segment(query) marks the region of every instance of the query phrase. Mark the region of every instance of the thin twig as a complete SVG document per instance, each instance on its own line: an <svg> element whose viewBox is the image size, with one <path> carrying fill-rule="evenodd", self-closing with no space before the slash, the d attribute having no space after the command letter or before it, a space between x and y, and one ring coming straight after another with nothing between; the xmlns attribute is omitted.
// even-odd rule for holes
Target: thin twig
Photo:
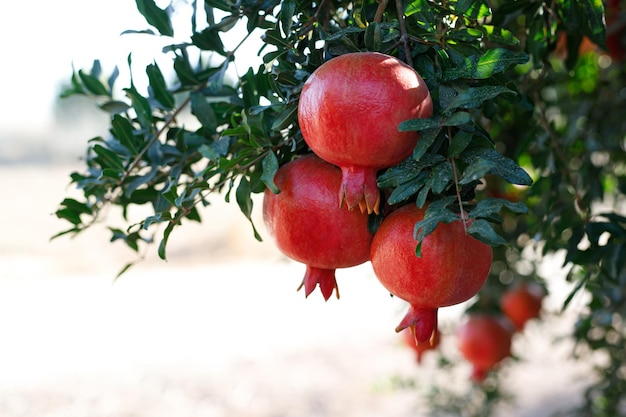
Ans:
<svg viewBox="0 0 626 417"><path fill-rule="evenodd" d="M170 115L161 127L134 158L132 162L126 170L121 178L116 185L117 187L121 187L124 182L135 168L137 168L143 157L150 147L164 134L166 130L176 119L179 114L188 106L191 101L191 95L188 95L185 99ZM228 67L230 61L236 52L250 36L252 33L247 33L239 43L234 47L232 51L228 52L223 63L220 66ZM205 81L194 90L198 91L206 87L207 83Z"/></svg>
<svg viewBox="0 0 626 417"><path fill-rule="evenodd" d="M466 212L464 211L459 182L458 174L455 162L454 163L454 158L450 158L449 161L451 165L455 187L456 196L459 206L462 222L466 234L467 232L467 219ZM448 127L448 140L450 144L452 140L452 132L450 127Z"/></svg>
<svg viewBox="0 0 626 417"><path fill-rule="evenodd" d="M383 15L388 3L388 0L380 0L378 7L375 14L374 21L375 22L377 23L381 23Z"/></svg>
<svg viewBox="0 0 626 417"><path fill-rule="evenodd" d="M155 143L191 100L189 95L185 100L168 118L163 125L146 144L142 149L135 157L129 167L125 170L124 174L115 186L121 187L124 182L141 161L143 157L150 147Z"/></svg>

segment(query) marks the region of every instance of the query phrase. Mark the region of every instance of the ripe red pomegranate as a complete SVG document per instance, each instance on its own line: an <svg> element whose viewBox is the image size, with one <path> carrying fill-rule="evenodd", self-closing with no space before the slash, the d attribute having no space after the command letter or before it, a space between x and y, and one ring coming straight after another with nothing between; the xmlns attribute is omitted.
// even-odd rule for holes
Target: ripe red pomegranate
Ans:
<svg viewBox="0 0 626 417"><path fill-rule="evenodd" d="M457 338L459 351L473 365L472 379L476 381L482 381L491 370L500 362L511 354L511 349L512 333L500 319L492 316L473 314L463 323L457 328Z"/></svg>
<svg viewBox="0 0 626 417"><path fill-rule="evenodd" d="M383 220L372 241L370 258L375 274L381 283L389 292L410 304L409 310L396 329L397 332L410 326L418 343L426 343L437 328L437 309L466 301L478 292L487 278L492 263L492 251L490 246L477 240L466 233L461 220L446 224L440 223L434 231L422 240L421 257L415 255L416 243L414 236L414 225L424 218L425 210L409 204L394 211Z"/></svg>
<svg viewBox="0 0 626 417"><path fill-rule="evenodd" d="M263 214L265 225L280 251L293 260L306 264L306 272L300 288L304 287L307 297L318 284L324 297L327 301L335 289L339 295L335 277L335 269L354 266L366 262L369 258L369 249L372 237L368 227L368 214L337 207L336 190L341 182L341 170L313 155L306 155L279 167L274 180L280 191L278 195L266 189L263 202Z"/></svg>
<svg viewBox="0 0 626 417"><path fill-rule="evenodd" d="M313 72L304 85L299 99L298 116L300 129L307 144L319 157L342 168L343 177L339 191L339 205L345 202L349 209L359 206L362 211L379 213L380 196L376 181L376 174L379 169L394 165L411 155L418 139L417 132L399 132L398 125L402 122L410 119L431 117L433 110L430 94L423 80L416 71L396 58L376 52L359 52L338 56L324 63Z"/></svg>
<svg viewBox="0 0 626 417"><path fill-rule="evenodd" d="M510 320L518 331L522 331L528 321L539 317L541 311L544 294L543 290L538 284L522 284L505 292L500 300L500 307L505 316Z"/></svg>
<svg viewBox="0 0 626 417"><path fill-rule="evenodd" d="M441 338L440 332L437 329L433 334L432 340L431 340L426 343L419 343L415 341L415 336L409 327L400 332L401 334L403 343L407 346L413 350L416 356L416 363L421 364L423 356L425 352L437 349L440 344Z"/></svg>

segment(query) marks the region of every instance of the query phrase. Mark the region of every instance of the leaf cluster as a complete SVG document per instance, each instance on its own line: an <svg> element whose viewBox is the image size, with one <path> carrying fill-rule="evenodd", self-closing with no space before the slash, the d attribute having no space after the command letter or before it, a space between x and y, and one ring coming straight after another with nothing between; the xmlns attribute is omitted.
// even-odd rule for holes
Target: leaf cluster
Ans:
<svg viewBox="0 0 626 417"><path fill-rule="evenodd" d="M255 237L262 239L252 222L253 195L268 190L280 192L273 180L277 170L291 159L310 152L300 133L297 121L298 98L304 82L324 61L348 52L377 51L398 57L416 69L425 80L434 103L434 115L428 119L406 120L397 127L403 131L418 131L420 138L410 158L379 173L378 184L384 197L383 214L404 203L427 207L425 219L415 225L416 247L440 223L464 219L469 234L495 247L493 276L475 306L482 308L496 302L503 287L518 279L537 279L534 264L529 272L522 254L529 246L538 246L544 255L564 251L574 289L565 305L583 290L590 294L589 312L582 315L574 333L581 346L607 352L610 359L602 371L610 384L590 387L586 415L618 415L624 389L623 357L625 298L624 292L626 223L623 207L626 191L625 120L623 116L624 64L607 62L602 52L605 45L604 7L601 1L479 0L323 0L317 3L298 0L216 0L172 2L163 8L153 0L136 0L137 10L145 19L147 27L125 31L123 36L151 36L170 41L159 58L170 57L170 66L157 59L138 72L129 54L126 68L117 68L105 75L98 59L91 68L74 70L64 97L87 96L109 116L109 130L87 142L84 169L71 173L71 181L82 193L81 197L65 198L55 214L70 226L55 236L80 233L100 219L108 206L122 210L124 225L110 225L111 241L121 241L137 254L157 240L159 256L165 260L168 237L180 224L211 219L210 196L215 193L235 202L252 227ZM240 56L239 47L260 33L262 41L254 66L241 65L250 58ZM173 17L177 7L190 7L192 12L185 28L175 27ZM598 47L594 53L582 54L579 48L586 37ZM241 42L230 49L224 39L226 33L240 35ZM134 205L149 209L149 216L133 218ZM129 85L119 86L122 70L130 74ZM566 54L558 52L560 38L566 38ZM191 32L183 43L179 33Z"/></svg>

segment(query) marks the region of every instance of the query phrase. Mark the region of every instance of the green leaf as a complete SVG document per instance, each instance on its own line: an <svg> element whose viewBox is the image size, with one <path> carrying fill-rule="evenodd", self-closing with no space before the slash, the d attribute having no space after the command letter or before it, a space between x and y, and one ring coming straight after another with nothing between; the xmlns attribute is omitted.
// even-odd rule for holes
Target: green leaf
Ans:
<svg viewBox="0 0 626 417"><path fill-rule="evenodd" d="M272 29L266 31L263 37L265 43L277 46L280 49L285 49L285 48L289 49L290 45L288 39L282 37L278 29Z"/></svg>
<svg viewBox="0 0 626 417"><path fill-rule="evenodd" d="M479 180L484 177L492 171L496 167L495 162L490 159L484 159L480 158L477 159L465 169L462 176L459 181L459 184L463 185Z"/></svg>
<svg viewBox="0 0 626 417"><path fill-rule="evenodd" d="M98 78L89 74L85 73L83 70L79 70L78 73L80 79L87 90L91 93L98 96L105 96L110 97L111 93Z"/></svg>
<svg viewBox="0 0 626 417"><path fill-rule="evenodd" d="M444 111L445 112L458 108L470 109L480 107L486 100L490 100L502 94L510 94L515 95L515 92L503 86L490 86L470 87L466 89L452 99Z"/></svg>
<svg viewBox="0 0 626 417"><path fill-rule="evenodd" d="M290 36L293 23L293 19L296 9L296 4L294 0L282 0L280 10L280 22L281 28L286 37Z"/></svg>
<svg viewBox="0 0 626 417"><path fill-rule="evenodd" d="M177 56L174 60L174 70L177 76L182 84L187 86L191 85L192 87L200 83L192 67L189 62L185 57L181 56Z"/></svg>
<svg viewBox="0 0 626 417"><path fill-rule="evenodd" d="M487 40L493 43L508 46L516 46L520 44L519 39L510 31L506 29L496 26L492 25L483 25L478 28L483 31Z"/></svg>
<svg viewBox="0 0 626 417"><path fill-rule="evenodd" d="M138 151L135 142L134 130L132 125L129 120L116 113L111 120L111 126L113 135L118 139L121 144L129 150L132 155L137 155Z"/></svg>
<svg viewBox="0 0 626 417"><path fill-rule="evenodd" d="M388 204L392 205L400 203L407 200L412 196L418 192L426 183L429 179L428 173L423 172L413 179L399 185L392 191L387 200Z"/></svg>
<svg viewBox="0 0 626 417"><path fill-rule="evenodd" d="M422 157L433 144L435 142L441 131L441 128L435 128L433 129L429 129L421 132L417 144L414 149L413 156L413 160L420 160Z"/></svg>
<svg viewBox="0 0 626 417"><path fill-rule="evenodd" d="M162 36L173 36L174 32L168 13L164 10L158 7L153 0L136 0L136 4L139 11L149 24L156 28Z"/></svg>
<svg viewBox="0 0 626 417"><path fill-rule="evenodd" d="M461 64L455 67L444 70L443 77L444 81L449 81L462 78L477 79L486 79L494 75L502 72L514 65L523 64L528 61L528 56L523 53L501 48L488 49L482 56L472 56L465 58Z"/></svg>
<svg viewBox="0 0 626 417"><path fill-rule="evenodd" d="M442 120L441 116L435 116L428 118L413 119L401 122L398 127L399 131L421 131L440 127Z"/></svg>
<svg viewBox="0 0 626 417"><path fill-rule="evenodd" d="M412 21L420 28L433 33L436 29L437 23L437 17L434 12L434 9L427 0L412 0L405 8L405 13L406 17L410 16Z"/></svg>
<svg viewBox="0 0 626 417"><path fill-rule="evenodd" d="M450 116L445 118L442 123L442 126L458 126L466 124L471 121L471 114L467 112L463 111L458 112L454 113Z"/></svg>
<svg viewBox="0 0 626 417"><path fill-rule="evenodd" d="M212 25L213 30L223 32L227 32L234 28L241 19L241 17L236 14L231 14L233 15L226 16L218 23Z"/></svg>
<svg viewBox="0 0 626 417"><path fill-rule="evenodd" d="M459 130L453 137L447 152L447 158L455 158L459 156L467 147L471 142L474 136L469 132L463 130Z"/></svg>
<svg viewBox="0 0 626 417"><path fill-rule="evenodd" d="M249 220L252 227L255 238L259 241L262 240L256 229L252 220L252 215L253 203L251 197L251 190L249 181L246 177L242 177L238 186L236 190L236 200L241 211L248 220Z"/></svg>
<svg viewBox="0 0 626 417"><path fill-rule="evenodd" d="M75 213L80 214L92 214L93 212L92 208L86 203L80 202L72 198L65 198L61 203L62 206L64 206Z"/></svg>
<svg viewBox="0 0 626 417"><path fill-rule="evenodd" d="M372 22L367 25L365 32L364 41L366 46L369 51L381 51L383 42L382 38L381 25L376 22Z"/></svg>
<svg viewBox="0 0 626 417"><path fill-rule="evenodd" d="M590 274L585 274L577 283L575 286L568 295L564 301L560 312L564 312L567 308L573 299L576 294L585 287L588 283L590 278Z"/></svg>
<svg viewBox="0 0 626 417"><path fill-rule="evenodd" d="M137 263L136 261L133 261L126 263L126 265L118 272L114 278L114 282L116 281L133 266Z"/></svg>
<svg viewBox="0 0 626 417"><path fill-rule="evenodd" d="M152 169L143 175L128 176L125 181L124 186L124 195L127 197L132 199L135 204L141 204L152 201L156 195L156 191L148 189L144 190L142 195L135 193L138 188L149 183L155 178L158 173L158 169Z"/></svg>
<svg viewBox="0 0 626 417"><path fill-rule="evenodd" d="M111 114L116 114L126 112L130 107L127 103L122 101L116 100L110 100L98 105L100 109Z"/></svg>
<svg viewBox="0 0 626 417"><path fill-rule="evenodd" d="M86 203L82 203L74 199L70 198L65 198L60 205L64 208L61 208L55 212L57 218L66 220L75 225L78 225L82 223L80 216L81 214L85 214L92 215L93 211L91 207Z"/></svg>
<svg viewBox="0 0 626 417"><path fill-rule="evenodd" d="M149 84L155 99L161 103L166 109L171 109L174 107L175 103L174 97L168 89L163 75L156 63L146 66L146 73L149 80Z"/></svg>
<svg viewBox="0 0 626 417"><path fill-rule="evenodd" d="M174 228L176 224L175 222L171 221L167 224L167 225L165 229L164 228L163 236L159 244L158 251L158 255L162 260L166 260L166 248L170 235Z"/></svg>
<svg viewBox="0 0 626 417"><path fill-rule="evenodd" d="M124 171L123 163L119 156L110 150L101 145L97 144L92 147L98 158L98 161L102 168L113 168L117 171L120 172Z"/></svg>
<svg viewBox="0 0 626 417"><path fill-rule="evenodd" d="M458 0L455 6L455 11L462 14L471 19L480 19L491 16L491 10L486 0Z"/></svg>
<svg viewBox="0 0 626 417"><path fill-rule="evenodd" d="M477 29L471 28L465 28L461 29L457 29L448 31L446 35L446 40L451 40L463 42L474 42L483 37L483 32Z"/></svg>
<svg viewBox="0 0 626 417"><path fill-rule="evenodd" d="M276 156L274 152L270 151L262 160L262 170L263 172L261 178L262 181L274 194L278 194L280 191L274 181L275 175L279 167L279 164Z"/></svg>
<svg viewBox="0 0 626 417"><path fill-rule="evenodd" d="M218 126L217 117L211 105L207 101L203 94L199 91L195 91L190 94L191 108L192 113L206 130L210 132L215 132Z"/></svg>
<svg viewBox="0 0 626 417"><path fill-rule="evenodd" d="M498 198L486 198L478 202L474 208L470 211L469 216L471 218L477 218L489 219L493 217L493 214L498 213L505 207L512 212L518 214L526 214L528 210L527 206L521 202L513 202L506 199Z"/></svg>
<svg viewBox="0 0 626 417"><path fill-rule="evenodd" d="M497 246L507 244L506 240L495 231L492 226L489 222L483 219L479 219L471 222L467 230L470 235L483 242L492 246Z"/></svg>
<svg viewBox="0 0 626 417"><path fill-rule="evenodd" d="M532 179L525 170L520 167L517 163L501 154L494 149L488 148L476 148L465 152L460 156L468 165L460 181L461 184L466 184L478 180L488 174L498 175L509 183L528 186L532 184Z"/></svg>
<svg viewBox="0 0 626 417"><path fill-rule="evenodd" d="M423 165L419 162L413 159L409 158L396 165L391 167L379 176L377 180L377 184L379 188L387 188L396 187L401 184L403 184L414 179L419 175Z"/></svg>
<svg viewBox="0 0 626 417"><path fill-rule="evenodd" d="M423 241L424 238L434 231L440 222L447 223L460 220L458 215L450 210L448 206L454 202L456 198L455 196L445 196L447 197L431 202L427 208L423 220L416 222L414 229L414 236L418 243Z"/></svg>
<svg viewBox="0 0 626 417"><path fill-rule="evenodd" d="M338 40L343 39L351 35L361 33L366 29L354 26L349 26L349 27L338 30L337 31L322 37L322 39L330 42Z"/></svg>
<svg viewBox="0 0 626 417"><path fill-rule="evenodd" d="M282 130L287 128L295 122L297 118L297 113L298 107L297 103L289 103L285 108L276 118L272 124L271 130L278 131Z"/></svg>
<svg viewBox="0 0 626 417"><path fill-rule="evenodd" d="M141 224L141 228L144 230L148 230L152 225L165 222L172 222L172 216L170 212L166 211L160 211L154 215L146 217Z"/></svg>
<svg viewBox="0 0 626 417"><path fill-rule="evenodd" d="M445 190L447 186L450 182L452 178L452 170L451 165L447 160L437 165L433 168L432 175L432 182L431 189L434 194L441 194Z"/></svg>
<svg viewBox="0 0 626 417"><path fill-rule="evenodd" d="M212 27L208 27L201 32L197 32L193 34L191 38L194 45L198 47L199 49L209 51L213 51L225 56L226 54L223 43L220 36L220 32L216 30Z"/></svg>
<svg viewBox="0 0 626 417"><path fill-rule="evenodd" d="M149 101L137 91L135 87L131 85L131 87L124 89L125 93L131 100L132 106L135 111L138 120L142 127L149 129L152 123L152 110Z"/></svg>

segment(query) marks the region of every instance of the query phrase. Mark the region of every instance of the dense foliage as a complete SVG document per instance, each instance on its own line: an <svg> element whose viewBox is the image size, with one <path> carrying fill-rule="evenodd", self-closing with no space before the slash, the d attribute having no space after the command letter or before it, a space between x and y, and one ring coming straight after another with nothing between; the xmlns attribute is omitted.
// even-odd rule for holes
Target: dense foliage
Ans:
<svg viewBox="0 0 626 417"><path fill-rule="evenodd" d="M127 86L118 86L118 69L106 75L97 60L91 68L76 71L64 96L87 95L110 116L110 131L89 140L84 170L71 173L71 180L82 193L81 199L65 198L56 214L71 225L57 236L78 233L92 225L106 206L119 206L125 215L133 205L149 207L153 213L140 221L125 216L126 224L109 225L112 241L122 241L138 254L153 241L158 242L158 255L165 260L168 237L179 225L212 217L207 197L214 192L234 199L245 217L252 219L253 195L268 189L278 191L273 179L278 168L298 155L309 153L297 125L298 96L305 80L323 61L351 51L379 51L397 57L415 68L427 83L435 108L432 118L403 121L398 129L419 131L421 136L411 158L379 173L378 184L386 196L385 207L430 203L425 219L416 225L418 243L440 223L456 220L459 213L472 220L467 232L494 247L492 277L471 309L497 310L498 299L507 286L520 281L538 281L537 264L523 259L530 248L537 257L562 252L574 290L563 307L580 291L588 294L586 307L571 335L580 343L576 353L603 352L608 359L598 371L597 383L589 387L581 415L606 416L626 415L626 349L626 212L623 205L626 192L626 131L623 50L624 14L615 0L606 9L601 0L473 0L365 0L361 1L237 0L176 1L158 6L153 0L135 0L148 28L127 31L123 36L154 36L173 41L140 73L132 73ZM259 66L242 68L237 46L228 50L222 38L228 33L241 34L241 44L251 37L262 35ZM176 28L172 16L183 9L191 10L189 23ZM140 78L147 79L148 89L138 87ZM385 212L372 218L373 229ZM181 33L192 33L181 43ZM262 238L252 224L254 236Z"/></svg>

